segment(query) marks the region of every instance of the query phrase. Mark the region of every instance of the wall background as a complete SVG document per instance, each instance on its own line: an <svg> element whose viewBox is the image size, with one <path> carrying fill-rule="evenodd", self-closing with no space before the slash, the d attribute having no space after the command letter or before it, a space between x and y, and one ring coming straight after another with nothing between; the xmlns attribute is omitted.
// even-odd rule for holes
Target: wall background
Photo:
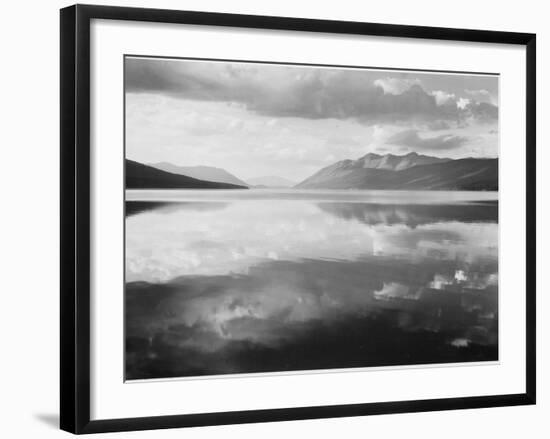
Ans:
<svg viewBox="0 0 550 439"><path fill-rule="evenodd" d="M58 0L10 2L3 7L1 17L0 111L2 122L0 132L2 207L0 211L0 290L4 301L0 307L0 432L3 437L61 437L67 434L57 430L58 408L58 253L59 169L58 160L59 120L58 116L59 30L58 9L72 3ZM250 0L171 0L145 1L103 0L89 3L271 15L452 27L475 28L537 33L538 57L538 329L539 363L537 406L323 420L118 434L111 437L175 438L184 434L189 438L237 437L241 438L318 437L336 437L440 438L517 437L544 438L550 433L550 381L544 372L549 360L548 338L550 326L545 317L549 302L544 296L550 285L546 272L550 267L550 232L544 226L550 219L548 196L550 185L550 153L543 147L549 140L548 120L550 116L546 101L549 97L550 29L547 24L550 8L535 0L512 2L463 0L459 3L424 0L411 1L362 2L347 0L332 2L285 0L262 2Z"/></svg>

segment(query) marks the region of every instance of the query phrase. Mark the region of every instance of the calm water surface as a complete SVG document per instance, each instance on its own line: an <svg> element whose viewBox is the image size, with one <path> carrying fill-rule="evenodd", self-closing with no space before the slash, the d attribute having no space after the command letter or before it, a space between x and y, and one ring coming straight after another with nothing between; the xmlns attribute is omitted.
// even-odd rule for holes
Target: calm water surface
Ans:
<svg viewBox="0 0 550 439"><path fill-rule="evenodd" d="M498 194L487 192L319 191L285 190L174 190L170 191L126 191L126 378L130 379L398 365L498 360Z"/></svg>

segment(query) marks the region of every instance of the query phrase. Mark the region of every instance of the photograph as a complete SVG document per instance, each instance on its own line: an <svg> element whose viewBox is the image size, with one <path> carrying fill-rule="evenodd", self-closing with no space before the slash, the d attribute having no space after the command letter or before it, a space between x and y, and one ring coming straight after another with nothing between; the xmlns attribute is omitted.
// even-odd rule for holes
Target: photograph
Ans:
<svg viewBox="0 0 550 439"><path fill-rule="evenodd" d="M125 381L258 374L325 372L387 367L460 366L499 360L499 73L431 71L369 66L349 66L124 55L124 67L124 238L124 377Z"/></svg>

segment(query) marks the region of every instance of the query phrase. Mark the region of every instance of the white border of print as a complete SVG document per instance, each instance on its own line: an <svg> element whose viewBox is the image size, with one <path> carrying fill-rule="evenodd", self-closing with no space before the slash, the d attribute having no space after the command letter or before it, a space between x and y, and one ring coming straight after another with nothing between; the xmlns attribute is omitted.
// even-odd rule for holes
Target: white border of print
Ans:
<svg viewBox="0 0 550 439"><path fill-rule="evenodd" d="M104 419L243 410L508 394L525 392L525 265L516 262L526 260L525 247L526 174L525 137L525 47L506 45L307 33L266 30L252 30L185 25L93 20L91 27L91 191L92 199L91 242L91 419ZM500 145L499 166L500 178L499 341L499 363L469 364L458 367L412 367L356 369L344 371L241 375L211 379L161 380L127 383L123 382L123 124L123 54L271 61L316 64L347 65L458 71L495 72L500 74Z"/></svg>

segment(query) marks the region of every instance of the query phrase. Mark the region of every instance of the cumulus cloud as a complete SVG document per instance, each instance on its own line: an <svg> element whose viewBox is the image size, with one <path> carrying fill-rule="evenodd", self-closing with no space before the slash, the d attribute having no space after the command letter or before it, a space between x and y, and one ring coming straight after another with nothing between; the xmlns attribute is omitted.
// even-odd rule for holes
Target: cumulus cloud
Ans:
<svg viewBox="0 0 550 439"><path fill-rule="evenodd" d="M452 93L448 93L444 91L440 90L436 90L431 93L435 98L437 106L438 105L443 105L450 101L455 101L455 95Z"/></svg>
<svg viewBox="0 0 550 439"><path fill-rule="evenodd" d="M467 108L466 107L470 105L470 99L466 98L459 98L456 104L458 108L463 110Z"/></svg>
<svg viewBox="0 0 550 439"><path fill-rule="evenodd" d="M494 105L462 98L457 100L454 94L443 91L426 92L416 76L404 77L381 76L380 71L327 69L273 65L255 65L231 63L181 61L135 58L127 58L125 66L126 91L137 93L158 93L189 100L225 102L243 106L248 111L270 117L293 117L309 119L352 119L364 124L389 123L400 124L408 122L431 123L439 121L450 121L455 122L480 117L484 122L495 118L499 111Z"/></svg>
<svg viewBox="0 0 550 439"><path fill-rule="evenodd" d="M474 99L479 102L483 102L491 104L496 105L497 101L491 94L488 90L482 89L473 90L469 89L465 89L465 93L472 97Z"/></svg>
<svg viewBox="0 0 550 439"><path fill-rule="evenodd" d="M418 130L411 129L397 133L389 138L386 143L390 144L406 146L414 150L421 151L427 150L431 151L444 150L449 150L457 148L465 144L470 140L468 137L448 134L444 134L434 137L420 137Z"/></svg>
<svg viewBox="0 0 550 439"><path fill-rule="evenodd" d="M382 88L385 94L397 95L401 94L407 90L413 85L419 85L421 84L420 80L416 79L405 79L389 77L378 79L374 80L374 85Z"/></svg>
<svg viewBox="0 0 550 439"><path fill-rule="evenodd" d="M469 104L466 109L475 120L479 122L486 123L491 123L498 120L498 107L489 103L483 102L475 102Z"/></svg>

